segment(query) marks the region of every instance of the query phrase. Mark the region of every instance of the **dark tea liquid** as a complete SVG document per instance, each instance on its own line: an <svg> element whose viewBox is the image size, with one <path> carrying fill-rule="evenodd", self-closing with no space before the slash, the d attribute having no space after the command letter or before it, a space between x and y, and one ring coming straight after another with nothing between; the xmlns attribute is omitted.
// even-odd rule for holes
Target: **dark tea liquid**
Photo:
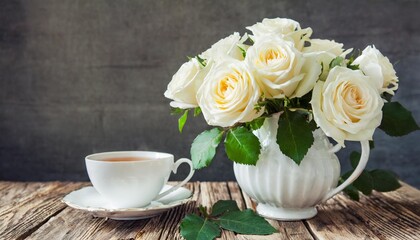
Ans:
<svg viewBox="0 0 420 240"><path fill-rule="evenodd" d="M113 157L115 158L110 158L104 159L101 161L110 162L123 162L138 161L147 160L151 158L139 157Z"/></svg>

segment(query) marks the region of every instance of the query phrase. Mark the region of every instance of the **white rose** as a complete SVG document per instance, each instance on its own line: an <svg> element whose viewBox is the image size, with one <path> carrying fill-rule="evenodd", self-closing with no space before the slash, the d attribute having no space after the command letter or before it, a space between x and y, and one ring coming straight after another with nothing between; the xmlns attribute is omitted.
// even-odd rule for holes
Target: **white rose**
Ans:
<svg viewBox="0 0 420 240"><path fill-rule="evenodd" d="M199 105L208 124L217 126L226 127L231 126L239 122L249 122L261 115L263 111L257 112L254 107L261 95L259 87L244 62L236 60L229 60L220 63L211 70L206 77L203 84L200 88L197 95Z"/></svg>
<svg viewBox="0 0 420 240"><path fill-rule="evenodd" d="M361 55L354 60L353 65L359 65L360 70L364 71L364 74L370 77L374 80L376 85L382 94L384 92L394 95L394 91L398 90L398 78L394 69L388 58L382 55L382 53L373 46L368 46L363 50Z"/></svg>
<svg viewBox="0 0 420 240"><path fill-rule="evenodd" d="M306 57L295 48L292 43L277 37L267 37L257 41L248 49L245 61L253 72L255 77L264 93L267 98L300 97L311 91L321 71L321 65L317 63L316 58L312 57Z"/></svg>
<svg viewBox="0 0 420 240"><path fill-rule="evenodd" d="M309 40L312 33L312 28L301 29L300 24L293 20L285 18L279 18L269 19L265 18L262 22L259 22L251 26L247 27L253 34L254 41L258 41L258 39L264 38L271 35L279 37L290 41L294 43L296 49L300 50L304 47L305 41Z"/></svg>
<svg viewBox="0 0 420 240"><path fill-rule="evenodd" d="M310 46L303 48L303 52L308 55L314 56L321 65L322 63L322 74L320 75L320 79L325 80L328 74L329 70L329 65L334 58L340 56L344 58L348 53L352 51L352 49L347 49L349 50L344 51L342 43L336 43L338 42L322 39L312 39L308 41L310 42Z"/></svg>
<svg viewBox="0 0 420 240"><path fill-rule="evenodd" d="M381 124L383 102L377 89L370 83L371 79L358 70L353 70L343 67L334 67L330 72L325 82L321 81L317 82L313 90L311 102L315 121L326 134L343 146L345 140L359 141L366 140L371 140L375 129Z"/></svg>
<svg viewBox="0 0 420 240"><path fill-rule="evenodd" d="M242 47L242 43L247 39L241 39L240 34L236 32L231 35L225 38L220 40L214 44L210 48L203 52L200 56L205 59L209 61L213 61L218 62L223 61L227 58L231 58L241 60L243 60L243 56L241 51L238 46Z"/></svg>
<svg viewBox="0 0 420 240"><path fill-rule="evenodd" d="M197 92L203 81L207 73L211 67L210 65L203 68L197 60L194 58L188 62L184 63L180 68L174 75L170 83L168 84L167 89L164 94L165 97L174 100L169 104L173 107L184 108L182 109L198 107L198 103L196 97Z"/></svg>
<svg viewBox="0 0 420 240"><path fill-rule="evenodd" d="M323 39L312 39L308 42L310 42L310 46L304 48L304 52L323 52L330 53L331 55L336 57L340 55L344 52L343 45L342 43L338 43L334 41Z"/></svg>

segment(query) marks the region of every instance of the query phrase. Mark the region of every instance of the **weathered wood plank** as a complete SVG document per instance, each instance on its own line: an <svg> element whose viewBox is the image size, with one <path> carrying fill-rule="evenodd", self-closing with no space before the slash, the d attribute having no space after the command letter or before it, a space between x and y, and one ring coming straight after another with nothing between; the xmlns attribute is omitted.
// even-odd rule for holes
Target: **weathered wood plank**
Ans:
<svg viewBox="0 0 420 240"><path fill-rule="evenodd" d="M241 190L239 186L236 182L228 182L228 188L230 193L230 197L231 199L236 201L240 209L242 209L242 210L246 208L246 204L242 194Z"/></svg>
<svg viewBox="0 0 420 240"><path fill-rule="evenodd" d="M178 207L164 214L160 220L161 222L162 231L159 237L161 239L182 239L182 238L179 232L180 223L182 219L183 219L185 215L196 211L197 207L197 201L201 195L200 190L200 183L189 183L189 188L193 193L193 200L197 200ZM154 239L150 238L146 237L142 239Z"/></svg>
<svg viewBox="0 0 420 240"><path fill-rule="evenodd" d="M323 205L319 206L319 214L314 218L307 221L308 226L313 233L321 239L336 239L338 235L346 239L358 239L362 238L375 239L420 239L420 206L419 201L420 191L405 184L399 190L389 193L380 193L376 192L372 195L368 197L362 197L360 202L353 201L349 199L342 194L338 195Z"/></svg>
<svg viewBox="0 0 420 240"><path fill-rule="evenodd" d="M35 193L42 188L46 186L45 183L35 182L37 183L27 182L0 182L0 208L7 205L11 204L11 202L14 202L19 201L23 198L34 193Z"/></svg>
<svg viewBox="0 0 420 240"><path fill-rule="evenodd" d="M46 221L52 216L56 215L57 213L65 208L65 204L61 203L60 199L67 193L86 184L84 183L75 183L52 182L46 183L36 191L31 193L25 194L26 196L7 205L0 208L0 234L0 239L19 239L24 238Z"/></svg>
<svg viewBox="0 0 420 240"><path fill-rule="evenodd" d="M301 221L295 222L283 222L267 219L270 224L278 230L278 232L268 236L246 235L242 235L238 234L237 239L249 240L254 239L308 239L312 240L313 238L310 233L307 229L305 225ZM232 200L235 195L235 200L239 198L238 193L241 193L241 197L244 204L246 208L250 208L255 210L256 205L246 193L242 192L239 187L237 183L233 182L229 182L228 185L232 198Z"/></svg>
<svg viewBox="0 0 420 240"><path fill-rule="evenodd" d="M139 231L140 231L147 221L148 220L130 221L120 221L108 220L105 218L96 218L89 214L68 207L57 215L51 218L36 231L30 235L27 239L102 239L99 237L106 237L105 239L122 239L134 238Z"/></svg>
<svg viewBox="0 0 420 240"><path fill-rule="evenodd" d="M313 218L305 221L311 232L319 239L329 239L333 240L338 238L347 239L378 239L378 237L368 228L363 220L353 214L354 209L350 209L337 200L340 196L337 196L332 199L328 200L325 204L318 206L318 214Z"/></svg>
<svg viewBox="0 0 420 240"><path fill-rule="evenodd" d="M149 219L133 221L118 221L110 219L100 218L96 218L87 213L75 209L67 208L52 218L36 231L27 239L161 239L180 239L179 232L179 223L186 213L191 212L195 209L195 201L171 210L159 216ZM189 183L185 186L193 191L193 198L197 199L199 195L199 183Z"/></svg>
<svg viewBox="0 0 420 240"><path fill-rule="evenodd" d="M375 193L371 196L362 198L360 202L351 201L340 195L337 200L341 202L344 205L353 210L353 214L365 222L367 228L371 229L379 238L386 239L420 239L420 217L419 212L420 205L410 202L395 201L387 197L381 193ZM409 209L417 208L415 213L409 210ZM411 233L408 236L407 233Z"/></svg>
<svg viewBox="0 0 420 240"><path fill-rule="evenodd" d="M226 199L234 199L241 208L255 208L255 204L239 187L236 182L216 182L190 183L186 186L193 191L193 201L169 211L152 219L133 221L118 221L101 218L95 218L88 214L65 206L59 200L67 193L88 183L22 183L0 182L0 203L0 239L22 239L26 237L30 239L182 239L179 233L179 224L185 214L197 212L197 205L212 206L217 200ZM351 201L341 194L330 200L325 204L318 207L320 213L314 218L306 221L284 222L268 220L279 232L269 236L242 235L224 231L220 239L367 239L420 239L420 191L404 183L402 188L397 191L388 193L375 193L369 197L362 197L360 202Z"/></svg>

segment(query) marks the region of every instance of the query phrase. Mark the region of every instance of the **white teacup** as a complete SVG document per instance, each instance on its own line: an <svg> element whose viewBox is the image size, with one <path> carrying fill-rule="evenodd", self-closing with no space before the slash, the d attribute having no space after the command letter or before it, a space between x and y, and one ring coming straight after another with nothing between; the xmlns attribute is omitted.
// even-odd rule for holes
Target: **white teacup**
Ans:
<svg viewBox="0 0 420 240"><path fill-rule="evenodd" d="M94 187L100 194L105 199L115 208L130 208L143 207L147 205L151 202L165 196L181 187L190 180L194 172L191 160L184 158L174 162L174 157L172 154L156 152L140 151L122 151L120 152L110 152L98 153L87 156L85 159L88 175ZM168 181L171 171L176 173L178 166L183 163L190 164L190 173L182 182L164 192L159 194L163 187Z"/></svg>

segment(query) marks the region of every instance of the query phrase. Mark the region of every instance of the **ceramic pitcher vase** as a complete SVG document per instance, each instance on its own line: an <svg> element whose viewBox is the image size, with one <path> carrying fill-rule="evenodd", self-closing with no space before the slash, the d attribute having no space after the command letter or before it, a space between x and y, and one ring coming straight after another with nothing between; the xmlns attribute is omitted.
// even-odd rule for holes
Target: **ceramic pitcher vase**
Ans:
<svg viewBox="0 0 420 240"><path fill-rule="evenodd" d="M311 218L317 214L316 205L324 202L341 191L355 180L361 173L365 167L369 156L369 145L368 141L361 141L362 154L358 165L353 173L347 180L336 188L340 174L340 165L337 157L334 153L340 150L339 146L333 147L322 130L318 129L313 132L314 138L314 142L306 155L299 165L281 152L276 142L277 124L279 116L278 114L270 118L266 119L262 127L253 133L259 138L261 145L261 153L256 166L245 165L234 163L234 169L235 177L242 190L258 203L256 211L261 215L265 217L280 220L298 220Z"/></svg>

